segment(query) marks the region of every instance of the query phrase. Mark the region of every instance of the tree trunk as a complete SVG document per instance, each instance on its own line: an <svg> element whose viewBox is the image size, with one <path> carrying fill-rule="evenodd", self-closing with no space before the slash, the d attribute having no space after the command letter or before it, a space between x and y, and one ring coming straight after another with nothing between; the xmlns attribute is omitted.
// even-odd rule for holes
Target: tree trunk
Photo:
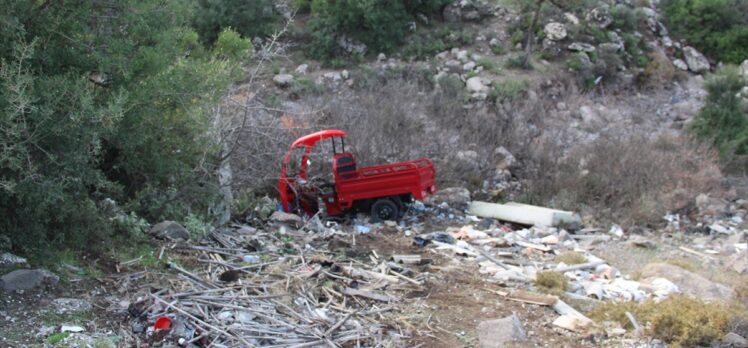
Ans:
<svg viewBox="0 0 748 348"><path fill-rule="evenodd" d="M522 65L525 69L529 68L531 63L533 47L535 37L534 37L537 24L541 11L542 5L545 0L538 0L536 7L534 11L532 20L528 30L527 36L527 40L525 46L525 53L523 58Z"/></svg>

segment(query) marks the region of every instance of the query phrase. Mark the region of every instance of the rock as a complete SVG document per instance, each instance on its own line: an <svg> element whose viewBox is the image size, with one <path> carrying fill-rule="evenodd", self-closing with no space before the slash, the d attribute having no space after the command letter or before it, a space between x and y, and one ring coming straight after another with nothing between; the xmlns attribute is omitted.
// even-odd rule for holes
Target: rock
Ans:
<svg viewBox="0 0 748 348"><path fill-rule="evenodd" d="M748 250L743 250L743 251L735 254L730 257L727 263L728 268L740 274L748 274Z"/></svg>
<svg viewBox="0 0 748 348"><path fill-rule="evenodd" d="M25 269L13 271L0 277L0 288L6 291L23 290L29 290L44 285L50 286L55 285L59 282L59 277L56 275L44 269L35 269L31 270Z"/></svg>
<svg viewBox="0 0 748 348"><path fill-rule="evenodd" d="M180 240L189 240L190 236L189 232L183 226L176 222L167 220L157 224L152 227L149 231L150 234L154 235L159 238L164 239L168 239L177 241Z"/></svg>
<svg viewBox="0 0 748 348"><path fill-rule="evenodd" d="M464 70L462 71L468 72L474 70L476 66L476 63L471 61L469 62L464 64L462 68Z"/></svg>
<svg viewBox="0 0 748 348"><path fill-rule="evenodd" d="M367 50L367 46L360 42L343 35L337 40L338 46L342 49L347 53L351 54L364 55Z"/></svg>
<svg viewBox="0 0 748 348"><path fill-rule="evenodd" d="M684 57L689 69L693 72L697 73L701 73L709 70L710 66L709 62L705 56L694 48L690 46L685 46L683 50Z"/></svg>
<svg viewBox="0 0 748 348"><path fill-rule="evenodd" d="M445 68L452 72L458 72L460 68L461 70L462 64L459 60L449 59L451 60L447 60L444 64Z"/></svg>
<svg viewBox="0 0 748 348"><path fill-rule="evenodd" d="M652 241L641 236L635 236L631 238L630 237L629 243L637 247L648 249L656 249L657 246L655 242Z"/></svg>
<svg viewBox="0 0 748 348"><path fill-rule="evenodd" d="M739 73L746 81L748 84L748 59L747 59L743 61L739 68Z"/></svg>
<svg viewBox="0 0 748 348"><path fill-rule="evenodd" d="M585 43L578 42L574 42L567 47L568 49L573 51L588 52L593 52L596 50L595 47L589 44Z"/></svg>
<svg viewBox="0 0 748 348"><path fill-rule="evenodd" d="M563 40L567 35L567 31L565 25L561 23L555 22L550 22L544 26L544 31L548 39L555 41Z"/></svg>
<svg viewBox="0 0 748 348"><path fill-rule="evenodd" d="M523 329L520 321L516 314L512 314L511 316L499 319L495 319L481 322L477 328L478 335L481 348L497 348L506 347L508 343L528 340Z"/></svg>
<svg viewBox="0 0 748 348"><path fill-rule="evenodd" d="M0 255L0 266L5 266L22 265L27 263L26 259L15 255L10 253L4 253Z"/></svg>
<svg viewBox="0 0 748 348"><path fill-rule="evenodd" d="M496 38L492 38L489 42L489 46L492 47L499 47L501 46L501 42L500 40Z"/></svg>
<svg viewBox="0 0 748 348"><path fill-rule="evenodd" d="M452 2L445 7L442 13L444 20L448 22L462 22L479 21L489 16L493 15L493 13L490 6L479 0L460 0Z"/></svg>
<svg viewBox="0 0 748 348"><path fill-rule="evenodd" d="M87 301L82 299L66 298L58 298L52 301L52 305L55 307L54 312L58 314L75 313L82 313L90 311L92 308L91 304Z"/></svg>
<svg viewBox="0 0 748 348"><path fill-rule="evenodd" d="M606 28L612 24L614 20L612 16L609 13L607 7L601 7L593 9L586 14L585 19L589 22L593 22L597 24L601 28Z"/></svg>
<svg viewBox="0 0 748 348"><path fill-rule="evenodd" d="M324 74L323 75L323 79L327 81L332 81L330 82L336 83L340 82L342 80L342 76L340 72L334 71L332 72L328 72Z"/></svg>
<svg viewBox="0 0 748 348"><path fill-rule="evenodd" d="M568 12L567 12L563 14L565 15L564 16L567 21L573 25L579 25L580 23L580 21L577 16L572 13Z"/></svg>
<svg viewBox="0 0 748 348"><path fill-rule="evenodd" d="M518 164L517 160L507 149L501 146L494 149L494 155L499 159L496 168L503 170L509 170L516 169L517 164Z"/></svg>
<svg viewBox="0 0 748 348"><path fill-rule="evenodd" d="M677 68L681 70L686 71L688 70L688 66L686 62L684 60L680 59L676 59L674 60L673 61L673 65Z"/></svg>
<svg viewBox="0 0 748 348"><path fill-rule="evenodd" d="M350 74L348 70L345 70L341 71L341 78L345 80L348 80L350 76Z"/></svg>
<svg viewBox="0 0 748 348"><path fill-rule="evenodd" d="M623 46L617 43L610 42L608 43L603 43L598 46L599 49L603 52L611 53L615 53L623 50Z"/></svg>
<svg viewBox="0 0 748 348"><path fill-rule="evenodd" d="M449 188L441 189L427 199L427 202L431 204L436 204L444 202L453 207L459 207L466 206L471 200L470 191L465 188L461 187L451 187Z"/></svg>
<svg viewBox="0 0 748 348"><path fill-rule="evenodd" d="M687 295L707 301L722 301L734 299L736 295L735 291L724 285L713 282L702 276L674 265L663 263L650 263L644 267L641 273L641 284L650 285L656 278L664 278L677 285L681 292Z"/></svg>
<svg viewBox="0 0 748 348"><path fill-rule="evenodd" d="M301 217L297 215L280 211L274 211L270 217L270 220L273 221L288 224L294 226L299 227L304 223Z"/></svg>
<svg viewBox="0 0 748 348"><path fill-rule="evenodd" d="M469 92L474 93L485 93L488 89L488 88L484 83L482 78L478 76L476 76L469 78L466 82L466 87Z"/></svg>
<svg viewBox="0 0 748 348"><path fill-rule="evenodd" d="M600 120L600 117L595 110L594 110L589 106L583 106L579 108L579 115L584 123L590 124L594 124Z"/></svg>
<svg viewBox="0 0 748 348"><path fill-rule="evenodd" d="M273 80L275 84L279 87L284 88L290 86L290 85L294 80L294 76L290 74L278 74L273 77Z"/></svg>
<svg viewBox="0 0 748 348"><path fill-rule="evenodd" d="M748 340L745 338L733 332L730 332L723 337L722 342L726 347L741 348L748 348Z"/></svg>
<svg viewBox="0 0 748 348"><path fill-rule="evenodd" d="M728 206L726 202L720 199L712 197L706 194L700 194L696 197L695 202L699 215L706 216L704 215L716 216L721 215L727 212Z"/></svg>
<svg viewBox="0 0 748 348"><path fill-rule="evenodd" d="M296 73L302 75L306 75L308 72L308 64L300 64L295 70Z"/></svg>
<svg viewBox="0 0 748 348"><path fill-rule="evenodd" d="M387 60L387 57L385 53L380 52L377 57L377 61L379 62L383 62Z"/></svg>
<svg viewBox="0 0 748 348"><path fill-rule="evenodd" d="M469 60L468 53L466 50L461 50L456 53L455 56L460 62L465 63Z"/></svg>

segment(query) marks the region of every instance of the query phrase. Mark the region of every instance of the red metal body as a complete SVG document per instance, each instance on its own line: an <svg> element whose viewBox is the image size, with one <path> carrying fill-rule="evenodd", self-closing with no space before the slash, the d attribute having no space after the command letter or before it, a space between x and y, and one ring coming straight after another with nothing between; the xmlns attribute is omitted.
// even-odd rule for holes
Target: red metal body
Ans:
<svg viewBox="0 0 748 348"><path fill-rule="evenodd" d="M332 216L339 215L361 203L370 203L382 198L391 198L398 201L405 197L421 200L436 192L435 179L435 172L432 162L426 158L405 162L361 168L357 168L354 154L345 151L344 137L346 133L339 130L325 130L302 137L295 141L284 158L278 187L283 211L292 212L300 208L307 214L315 214L318 209L318 196L323 201L328 215ZM341 152L333 153L332 158L334 183L326 184L333 189L328 192L322 192L319 188L306 184L309 155L317 142L331 138L333 145L333 151L336 152L335 139L340 139ZM299 173L293 177L287 177L292 152L300 148L305 148Z"/></svg>

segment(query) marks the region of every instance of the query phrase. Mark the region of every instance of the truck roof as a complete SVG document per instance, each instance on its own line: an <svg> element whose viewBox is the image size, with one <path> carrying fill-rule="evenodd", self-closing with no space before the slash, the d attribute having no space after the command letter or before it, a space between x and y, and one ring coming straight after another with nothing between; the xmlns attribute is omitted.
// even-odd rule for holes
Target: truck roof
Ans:
<svg viewBox="0 0 748 348"><path fill-rule="evenodd" d="M311 134L309 134L299 138L292 143L291 148L295 148L303 146L312 146L318 141L333 137L344 137L348 134L342 130L330 129L328 130L319 131Z"/></svg>

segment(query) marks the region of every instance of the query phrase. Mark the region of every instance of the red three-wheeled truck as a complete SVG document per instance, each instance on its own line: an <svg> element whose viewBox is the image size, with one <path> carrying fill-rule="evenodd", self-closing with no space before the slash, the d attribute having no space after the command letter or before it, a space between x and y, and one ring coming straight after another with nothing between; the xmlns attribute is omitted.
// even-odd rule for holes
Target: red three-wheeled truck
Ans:
<svg viewBox="0 0 748 348"><path fill-rule="evenodd" d="M399 220L407 209L406 205L414 200L421 200L436 192L435 171L432 162L425 158L412 161L361 168L357 168L355 156L345 148L345 139L346 135L345 131L331 129L310 134L297 139L292 144L282 163L281 174L278 186L282 207L285 212L315 214L323 207L327 216L339 216L349 212L369 212L374 221ZM308 169L313 148L319 142L328 139L332 142L332 181L319 178L308 178ZM296 156L299 163L292 163L294 152L301 152L301 156Z"/></svg>

